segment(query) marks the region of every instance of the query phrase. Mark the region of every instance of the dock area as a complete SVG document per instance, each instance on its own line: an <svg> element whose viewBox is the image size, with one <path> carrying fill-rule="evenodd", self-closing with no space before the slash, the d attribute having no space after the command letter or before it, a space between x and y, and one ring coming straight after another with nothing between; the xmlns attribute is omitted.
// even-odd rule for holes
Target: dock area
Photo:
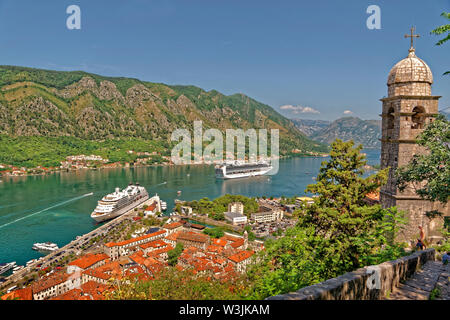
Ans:
<svg viewBox="0 0 450 320"><path fill-rule="evenodd" d="M81 247L92 239L100 235L105 235L123 221L127 219L132 219L132 218L136 208L141 208L146 205L150 205L151 199L150 197L149 199L132 209L116 218L81 236L55 251L50 253L34 263L11 275L6 278L6 281L0 284L0 289L4 289L9 287L29 273L33 272L37 267L37 265L41 264L41 270L71 254L80 255L82 251Z"/></svg>

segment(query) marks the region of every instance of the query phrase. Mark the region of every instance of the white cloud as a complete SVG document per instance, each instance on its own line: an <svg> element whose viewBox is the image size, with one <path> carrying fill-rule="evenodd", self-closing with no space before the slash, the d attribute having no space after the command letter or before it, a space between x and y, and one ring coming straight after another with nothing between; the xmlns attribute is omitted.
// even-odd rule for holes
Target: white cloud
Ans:
<svg viewBox="0 0 450 320"><path fill-rule="evenodd" d="M349 110L345 110L343 113L346 115L354 114L353 113L353 112Z"/></svg>
<svg viewBox="0 0 450 320"><path fill-rule="evenodd" d="M290 111L295 114L306 113L310 113L317 114L321 113L319 111L314 109L310 107L297 106L289 105L282 105L284 106L280 106L280 110Z"/></svg>

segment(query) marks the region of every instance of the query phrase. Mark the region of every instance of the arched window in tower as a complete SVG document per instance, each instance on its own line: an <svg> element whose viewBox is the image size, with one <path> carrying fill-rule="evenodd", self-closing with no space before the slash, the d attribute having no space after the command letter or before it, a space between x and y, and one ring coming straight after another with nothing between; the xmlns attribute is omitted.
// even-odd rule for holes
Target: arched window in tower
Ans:
<svg viewBox="0 0 450 320"><path fill-rule="evenodd" d="M425 116L424 115L425 111L423 107L419 106L417 106L412 109L413 114L411 119L412 121L411 129L423 129L424 127Z"/></svg>
<svg viewBox="0 0 450 320"><path fill-rule="evenodd" d="M394 119L395 121L394 112L394 108L392 107L390 107L388 111L387 122L387 130L394 129Z"/></svg>

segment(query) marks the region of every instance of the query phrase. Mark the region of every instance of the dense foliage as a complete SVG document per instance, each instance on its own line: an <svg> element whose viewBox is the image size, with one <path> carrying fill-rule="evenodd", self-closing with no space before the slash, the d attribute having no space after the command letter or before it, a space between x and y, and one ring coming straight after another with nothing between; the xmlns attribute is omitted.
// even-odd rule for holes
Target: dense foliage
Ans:
<svg viewBox="0 0 450 320"><path fill-rule="evenodd" d="M207 234L208 235L213 238L219 238L224 236L224 231L223 229L219 227L214 227L216 228L208 228L204 229L203 233Z"/></svg>
<svg viewBox="0 0 450 320"><path fill-rule="evenodd" d="M162 272L158 273L155 278L149 281L128 281L124 280L120 281L111 281L114 289L107 294L107 298L113 300L232 300L241 299L245 290L244 280L240 279L236 279L232 281L219 281L204 275L194 275L191 270L180 271L175 268L165 268Z"/></svg>
<svg viewBox="0 0 450 320"><path fill-rule="evenodd" d="M139 157L134 153L131 154L127 151L132 150L136 152L157 152L166 153L164 143L156 141L148 141L136 138L124 139L113 139L102 141L90 141L68 136L60 137L27 136L11 137L4 135L0 135L0 164L8 164L20 167L28 167L28 168L40 166L48 167L53 166L60 166L60 162L65 160L67 156L84 154L87 155L98 155L112 162L134 162ZM162 161L161 156L153 156L155 159L154 164Z"/></svg>
<svg viewBox="0 0 450 320"><path fill-rule="evenodd" d="M177 264L178 260L178 258L182 253L184 249L184 247L182 243L177 243L174 249L168 251L168 263L170 266L174 266Z"/></svg>
<svg viewBox="0 0 450 320"><path fill-rule="evenodd" d="M406 187L412 183L417 194L424 199L441 202L442 204L446 204L450 198L450 123L444 116L439 114L433 122L429 124L417 139L417 143L430 151L426 154L416 154L407 165L398 169L396 173L397 181L399 189L403 191Z"/></svg>
<svg viewBox="0 0 450 320"><path fill-rule="evenodd" d="M201 214L208 214L212 218L218 220L224 220L224 215L222 214L228 210L228 205L233 202L239 202L243 203L244 207L244 213L248 216L252 213L257 212L259 206L255 198L250 198L240 195L233 195L227 194L211 201L207 197L203 198L198 201L197 200L186 202L186 205L191 206L194 211Z"/></svg>
<svg viewBox="0 0 450 320"><path fill-rule="evenodd" d="M393 208L385 210L378 205L370 206L365 203L364 198L366 194L374 191L387 180L387 171L383 170L363 179L363 167L366 163L365 156L360 153L361 146L353 148L353 142L344 142L337 140L332 144L331 159L323 163L315 184L309 185L306 191L317 194L314 204L305 208L299 215L299 220L296 226L288 229L280 239L266 241L264 251L260 253L260 262L249 270L248 274L253 285L251 297L260 299L269 296L296 290L302 287L314 284L369 264L374 264L399 257L404 254L402 246L393 242L393 235L399 232L405 221L402 215Z"/></svg>
<svg viewBox="0 0 450 320"><path fill-rule="evenodd" d="M441 39L435 44L439 46L450 40L450 24L446 24L441 26L440 26L435 29L431 31L431 34L438 35L444 35L444 38ZM444 12L440 15L448 20L450 20L450 12ZM450 71L445 71L444 75L450 74Z"/></svg>

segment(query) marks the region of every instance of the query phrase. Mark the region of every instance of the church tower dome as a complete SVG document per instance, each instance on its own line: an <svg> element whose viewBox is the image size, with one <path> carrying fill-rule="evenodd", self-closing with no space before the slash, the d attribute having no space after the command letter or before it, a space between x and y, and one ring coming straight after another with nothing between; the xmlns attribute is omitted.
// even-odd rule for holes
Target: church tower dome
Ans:
<svg viewBox="0 0 450 320"><path fill-rule="evenodd" d="M409 82L425 82L431 84L433 83L433 78L432 73L429 67L422 59L418 58L415 54L415 49L411 48L407 57L396 64L391 70L388 77L388 85Z"/></svg>
<svg viewBox="0 0 450 320"><path fill-rule="evenodd" d="M431 95L431 85L433 82L433 75L428 65L423 60L416 56L414 48L410 48L408 56L404 59L400 61L390 70L387 83L388 87L388 96L407 95Z"/></svg>

